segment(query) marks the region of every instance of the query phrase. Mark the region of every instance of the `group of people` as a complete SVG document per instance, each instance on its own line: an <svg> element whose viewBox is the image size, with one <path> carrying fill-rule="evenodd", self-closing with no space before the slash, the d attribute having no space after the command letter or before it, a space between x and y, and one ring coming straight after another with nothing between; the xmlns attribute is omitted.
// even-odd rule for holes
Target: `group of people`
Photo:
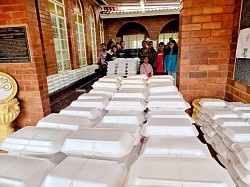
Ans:
<svg viewBox="0 0 250 187"><path fill-rule="evenodd" d="M175 40L169 37L169 41L165 46L164 42L160 42L156 51L153 46L153 41L145 41L147 40L142 41L142 47L137 54L141 61L140 70L140 74L145 74L149 77L155 74L160 75L167 74L172 75L174 79L174 83L176 84L176 73L178 69L178 46ZM99 51L98 58L99 67L106 70L108 61L112 61L117 58L128 58L129 54L125 48L125 42L121 40L118 44L112 39L107 43L107 47L105 43L101 43L101 50Z"/></svg>
<svg viewBox="0 0 250 187"><path fill-rule="evenodd" d="M139 51L138 57L141 59L140 74L145 74L149 77L153 75L153 74L160 75L166 74L171 75L172 75L174 79L174 83L176 84L176 75L178 68L178 46L176 42L176 41L169 37L169 41L165 46L164 42L160 42L158 45L158 50L156 51L153 47L153 43L152 41L146 42L148 41L142 41L142 47Z"/></svg>

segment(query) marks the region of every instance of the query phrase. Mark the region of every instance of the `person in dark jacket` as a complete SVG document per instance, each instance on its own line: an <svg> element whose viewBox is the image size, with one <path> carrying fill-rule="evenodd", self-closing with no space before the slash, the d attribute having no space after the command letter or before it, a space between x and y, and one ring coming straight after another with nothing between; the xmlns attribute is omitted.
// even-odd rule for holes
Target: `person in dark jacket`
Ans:
<svg viewBox="0 0 250 187"><path fill-rule="evenodd" d="M140 59L140 64L144 63L143 62L143 57L145 56L149 56L148 48L147 44L149 43L145 40L143 40L142 43L142 47L143 48L139 49L138 56Z"/></svg>
<svg viewBox="0 0 250 187"><path fill-rule="evenodd" d="M157 55L156 51L153 46L153 41L149 41L148 44L148 49L149 57L148 55L149 59L149 62L153 68L155 72L156 66L156 59Z"/></svg>

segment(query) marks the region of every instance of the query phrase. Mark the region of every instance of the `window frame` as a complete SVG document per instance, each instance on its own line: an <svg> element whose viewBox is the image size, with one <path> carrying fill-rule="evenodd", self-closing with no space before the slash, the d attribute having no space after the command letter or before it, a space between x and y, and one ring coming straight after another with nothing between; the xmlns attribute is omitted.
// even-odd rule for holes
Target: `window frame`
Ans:
<svg viewBox="0 0 250 187"><path fill-rule="evenodd" d="M93 8L90 5L89 9L90 13L89 17L90 25L90 36L91 42L92 58L93 64L97 64L98 63L97 44L96 31L96 27L95 16Z"/></svg>

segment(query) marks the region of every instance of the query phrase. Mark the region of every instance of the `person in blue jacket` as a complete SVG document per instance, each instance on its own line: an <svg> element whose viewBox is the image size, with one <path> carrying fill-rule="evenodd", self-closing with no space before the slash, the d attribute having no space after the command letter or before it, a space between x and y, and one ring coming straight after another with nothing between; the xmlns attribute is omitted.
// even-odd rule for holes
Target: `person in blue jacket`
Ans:
<svg viewBox="0 0 250 187"><path fill-rule="evenodd" d="M178 48L177 44L175 40L171 40L168 44L168 48L166 50L166 54L164 60L164 71L168 73L168 75L172 75L174 79L174 83L176 86L176 74L178 70Z"/></svg>

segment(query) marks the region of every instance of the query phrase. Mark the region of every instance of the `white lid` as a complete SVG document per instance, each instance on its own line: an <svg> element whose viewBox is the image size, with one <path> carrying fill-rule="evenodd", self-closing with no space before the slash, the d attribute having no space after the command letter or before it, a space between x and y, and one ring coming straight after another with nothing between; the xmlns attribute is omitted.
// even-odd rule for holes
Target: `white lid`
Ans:
<svg viewBox="0 0 250 187"><path fill-rule="evenodd" d="M137 145L138 145L141 139L141 133L140 135L141 128L142 127L131 124L125 124L109 123L100 123L96 125L95 124L94 128L98 128L115 129L119 129L128 131L136 140L134 144Z"/></svg>
<svg viewBox="0 0 250 187"><path fill-rule="evenodd" d="M239 116L240 117L246 119L246 118L250 118L250 109L248 110L238 110L237 113Z"/></svg>
<svg viewBox="0 0 250 187"><path fill-rule="evenodd" d="M230 161L227 159L226 159L219 154L216 155L218 159L221 163L222 164L226 167Z"/></svg>
<svg viewBox="0 0 250 187"><path fill-rule="evenodd" d="M117 82L108 82L100 81L101 80L94 82L95 83L91 86L96 89L97 88L105 88L118 89L120 86L121 85Z"/></svg>
<svg viewBox="0 0 250 187"><path fill-rule="evenodd" d="M231 152L226 146L224 143L219 143L221 144L216 144L217 152L222 156L225 158L228 158L228 154Z"/></svg>
<svg viewBox="0 0 250 187"><path fill-rule="evenodd" d="M119 80L120 81L124 78L122 76L114 75L108 75L102 78L107 78L111 79L115 78Z"/></svg>
<svg viewBox="0 0 250 187"><path fill-rule="evenodd" d="M223 131L223 128L219 126L214 130L219 134L219 136L223 137L221 138L226 137Z"/></svg>
<svg viewBox="0 0 250 187"><path fill-rule="evenodd" d="M77 98L80 99L101 99L108 100L112 97L106 94L100 93L85 93L81 95Z"/></svg>
<svg viewBox="0 0 250 187"><path fill-rule="evenodd" d="M224 101L220 99L201 99L199 102L199 104L203 107L225 107L227 106L225 101Z"/></svg>
<svg viewBox="0 0 250 187"><path fill-rule="evenodd" d="M177 119L171 118L148 118L147 122L143 125L141 134L145 136L145 137L154 136L198 136L198 132L195 127L196 126L193 126L189 119L181 118Z"/></svg>
<svg viewBox="0 0 250 187"><path fill-rule="evenodd" d="M233 165L236 165L240 163L239 159L238 158L234 152L230 152L228 155L228 158Z"/></svg>
<svg viewBox="0 0 250 187"><path fill-rule="evenodd" d="M82 128L91 127L92 125L91 120L90 122L89 118L83 117L73 116L63 115L55 113L53 113L43 118L39 121L38 122L36 126L39 127L45 128L49 128L64 129L71 130L75 131Z"/></svg>
<svg viewBox="0 0 250 187"><path fill-rule="evenodd" d="M119 88L121 89L136 88L145 89L148 87L144 84L138 83L126 83L125 85L125 83Z"/></svg>
<svg viewBox="0 0 250 187"><path fill-rule="evenodd" d="M216 135L217 134L214 129L210 126L206 126L204 129L206 133L209 137L212 137Z"/></svg>
<svg viewBox="0 0 250 187"><path fill-rule="evenodd" d="M125 111L130 111L128 110L137 111L142 111L146 110L146 104L142 99L134 98L113 98L109 103L106 108L106 110L110 110Z"/></svg>
<svg viewBox="0 0 250 187"><path fill-rule="evenodd" d="M5 187L39 187L46 176L55 166L56 165L46 159L36 158L29 157L8 155L4 154L0 154L0 166L1 164L0 171L0 186Z"/></svg>
<svg viewBox="0 0 250 187"><path fill-rule="evenodd" d="M137 79L137 78L140 79L148 80L150 78L144 74L140 74L138 75L128 76L128 78Z"/></svg>
<svg viewBox="0 0 250 187"><path fill-rule="evenodd" d="M243 110L250 110L250 104L246 104L241 102L229 102L228 104L228 108L234 111Z"/></svg>
<svg viewBox="0 0 250 187"><path fill-rule="evenodd" d="M151 109L149 110L154 110L154 108L158 108L173 109L173 108L186 110L186 109L190 108L190 105L182 98L153 98L150 100L149 101L147 105L147 108Z"/></svg>
<svg viewBox="0 0 250 187"><path fill-rule="evenodd" d="M154 98L183 98L182 94L180 92L176 91L171 91L173 92L156 92L150 93L149 98L148 96L148 100L150 100Z"/></svg>
<svg viewBox="0 0 250 187"><path fill-rule="evenodd" d="M174 78L170 75L154 75L150 77L151 81L153 79L169 79L174 80Z"/></svg>
<svg viewBox="0 0 250 187"><path fill-rule="evenodd" d="M229 109L207 109L207 114L214 120L221 118L239 118L238 114L233 111Z"/></svg>
<svg viewBox="0 0 250 187"><path fill-rule="evenodd" d="M118 187L122 187L127 172L115 161L109 161L90 159L72 157L68 157L62 162L53 170L48 174L43 183L41 187L71 187L71 186L78 187Z"/></svg>
<svg viewBox="0 0 250 187"><path fill-rule="evenodd" d="M224 134L231 140L235 142L246 142L250 141L250 126L241 126L239 127L236 126L232 127L228 127L225 129L223 129Z"/></svg>
<svg viewBox="0 0 250 187"><path fill-rule="evenodd" d="M106 76L101 78L97 81L106 82L111 82L120 83L121 80L117 77L108 77Z"/></svg>
<svg viewBox="0 0 250 187"><path fill-rule="evenodd" d="M223 137L222 140L228 148L232 151L232 145L235 143L233 141L226 137Z"/></svg>
<svg viewBox="0 0 250 187"><path fill-rule="evenodd" d="M114 89L102 88L97 88L99 89L95 88L97 89L93 89L88 92L91 93L102 93L110 96L111 98L113 95L117 90L118 89Z"/></svg>
<svg viewBox="0 0 250 187"><path fill-rule="evenodd" d="M153 136L148 138L142 149L141 154L142 155L183 155L204 156L211 156L207 147L205 144L201 143L197 137L171 137L157 136Z"/></svg>
<svg viewBox="0 0 250 187"><path fill-rule="evenodd" d="M32 126L27 126L23 128L8 136L4 141L1 146L1 149L6 151L19 153L26 154L53 154L59 152L65 140L71 133L71 131L59 129L43 128L36 127Z"/></svg>
<svg viewBox="0 0 250 187"><path fill-rule="evenodd" d="M101 114L101 113L97 108L83 107L77 107L69 106L65 108L59 112L60 114L72 116L86 117L90 119L94 119L98 118Z"/></svg>
<svg viewBox="0 0 250 187"><path fill-rule="evenodd" d="M143 78L139 79L141 78L131 78L130 77L123 79L121 82L122 84L127 83L129 84L134 83L145 84L145 80Z"/></svg>
<svg viewBox="0 0 250 187"><path fill-rule="evenodd" d="M234 166L235 171L238 175L242 181L249 185L250 185L250 171L246 170L241 164L236 164L238 165Z"/></svg>
<svg viewBox="0 0 250 187"><path fill-rule="evenodd" d="M211 157L202 157L180 156L140 156L137 160L132 166L129 173L127 185L126 186L144 186L173 187L188 186L197 187L207 186L220 187L231 187L232 181L230 178L215 160Z"/></svg>
<svg viewBox="0 0 250 187"><path fill-rule="evenodd" d="M233 145L232 148L234 151L241 164L248 170L250 171L250 142L246 143L238 143Z"/></svg>
<svg viewBox="0 0 250 187"><path fill-rule="evenodd" d="M213 142L217 145L223 142L221 137L219 135L215 135L212 139Z"/></svg>
<svg viewBox="0 0 250 187"><path fill-rule="evenodd" d="M250 126L250 124L246 121L244 119L238 118L221 118L216 120L215 119L215 123L218 125L222 127L237 126Z"/></svg>
<svg viewBox="0 0 250 187"><path fill-rule="evenodd" d="M211 144L213 141L212 137L211 139L207 134L202 135L204 136L204 138L208 144Z"/></svg>
<svg viewBox="0 0 250 187"><path fill-rule="evenodd" d="M126 124L131 124L138 125L142 124L145 120L144 112L128 111L110 111L103 117L102 122L103 123L109 123Z"/></svg>
<svg viewBox="0 0 250 187"><path fill-rule="evenodd" d="M78 156L90 156L95 157L93 156L115 157L121 157L127 155L131 150L134 144L135 139L128 132L124 130L116 129L99 129L95 128L91 129L87 128L83 130L79 130L73 133L66 139L64 144L61 150L63 153Z"/></svg>
<svg viewBox="0 0 250 187"><path fill-rule="evenodd" d="M109 102L109 100L105 100L100 98L98 99L80 99L73 101L70 105L70 106L77 107L88 107L93 108L104 109L107 105Z"/></svg>
<svg viewBox="0 0 250 187"><path fill-rule="evenodd" d="M190 119L191 122L194 123L193 119L188 115L189 114L183 111L151 111L147 113L147 117L156 118L185 118Z"/></svg>
<svg viewBox="0 0 250 187"><path fill-rule="evenodd" d="M126 89L125 88L118 90L115 94L114 92L113 98L139 98L146 99L148 97L148 93L144 90L146 89Z"/></svg>
<svg viewBox="0 0 250 187"><path fill-rule="evenodd" d="M149 91L150 93L157 92L169 92L178 91L177 87L175 86L171 83L153 83L149 84Z"/></svg>
<svg viewBox="0 0 250 187"><path fill-rule="evenodd" d="M148 79L147 84L156 83L160 83L164 82L165 83L166 82L173 83L173 79L167 78L155 78L151 79L152 78Z"/></svg>

